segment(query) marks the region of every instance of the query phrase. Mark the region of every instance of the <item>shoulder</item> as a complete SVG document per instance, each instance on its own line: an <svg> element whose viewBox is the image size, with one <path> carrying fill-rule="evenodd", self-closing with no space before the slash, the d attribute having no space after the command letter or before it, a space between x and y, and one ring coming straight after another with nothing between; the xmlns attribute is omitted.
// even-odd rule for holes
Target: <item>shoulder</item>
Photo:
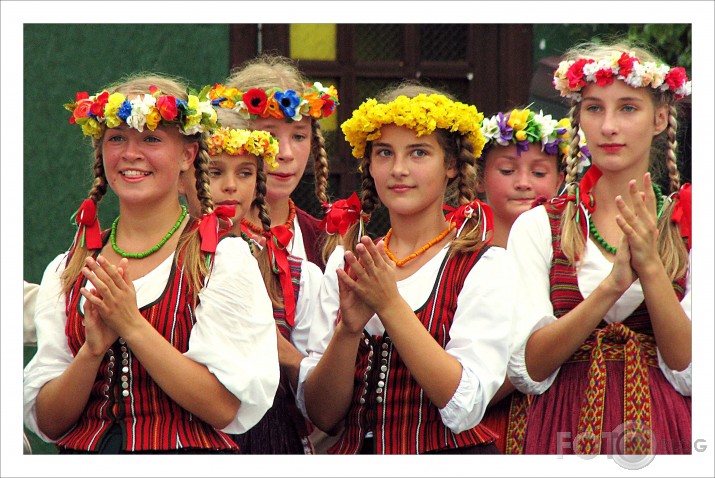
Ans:
<svg viewBox="0 0 715 478"><path fill-rule="evenodd" d="M317 230L320 220L316 218L307 212L297 207L296 208L296 216L301 226L302 229L304 225L309 225Z"/></svg>

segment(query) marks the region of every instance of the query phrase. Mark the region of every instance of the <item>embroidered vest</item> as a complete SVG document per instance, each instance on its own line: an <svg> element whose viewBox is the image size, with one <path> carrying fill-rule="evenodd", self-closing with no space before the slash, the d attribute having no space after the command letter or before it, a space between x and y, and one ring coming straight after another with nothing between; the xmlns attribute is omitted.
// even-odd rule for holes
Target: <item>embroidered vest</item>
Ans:
<svg viewBox="0 0 715 478"><path fill-rule="evenodd" d="M133 452L195 448L222 450L234 450L238 448L227 436L184 409L175 402L160 388L133 354L126 342L120 337L107 351L100 366L85 409L77 422L56 444L61 447L90 451L96 450L106 432L116 423L122 428L124 450ZM140 312L163 337L182 353L188 351L189 339L195 320L191 299L193 291L183 270L182 258L175 258L165 290L157 300L141 308ZM66 299L66 333L71 351L75 356L86 339L84 328L79 289L87 283L81 274ZM182 234L186 234L198 226L198 222L192 217ZM105 231L102 243L106 244L109 231Z"/></svg>
<svg viewBox="0 0 715 478"><path fill-rule="evenodd" d="M453 432L443 424L438 407L431 402L401 359L389 336L372 336L363 330L357 356L351 405L345 420L345 431L342 437L329 449L329 453L354 454L359 451L366 433L371 430L375 436L376 454L418 454L439 450L471 446L493 442L496 436L482 424L458 434ZM451 326L457 306L457 300L466 277L486 249L466 254L459 254L446 258L442 264L432 291L426 303L415 312L426 329L443 348L447 346Z"/></svg>

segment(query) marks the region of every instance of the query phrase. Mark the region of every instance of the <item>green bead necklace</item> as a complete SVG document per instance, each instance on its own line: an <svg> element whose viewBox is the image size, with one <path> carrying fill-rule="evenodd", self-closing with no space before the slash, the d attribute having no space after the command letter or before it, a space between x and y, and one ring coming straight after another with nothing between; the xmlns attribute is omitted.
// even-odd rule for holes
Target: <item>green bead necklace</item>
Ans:
<svg viewBox="0 0 715 478"><path fill-rule="evenodd" d="M187 208L182 204L182 212L176 223L160 241L159 243L147 251L139 253L129 253L122 250L116 243L116 230L120 217L118 216L114 221L111 227L110 240L112 247L116 253L125 258L141 259L154 253L160 249L172 236L181 225L187 214Z"/></svg>
<svg viewBox="0 0 715 478"><path fill-rule="evenodd" d="M595 225L594 221L589 221L589 229L591 234L596 242L598 243L608 252L615 255L617 251L616 247L610 245L598 232ZM658 216L659 218L662 211L664 199L663 201L662 191L660 187L653 182L653 188L655 195L657 203L656 207Z"/></svg>

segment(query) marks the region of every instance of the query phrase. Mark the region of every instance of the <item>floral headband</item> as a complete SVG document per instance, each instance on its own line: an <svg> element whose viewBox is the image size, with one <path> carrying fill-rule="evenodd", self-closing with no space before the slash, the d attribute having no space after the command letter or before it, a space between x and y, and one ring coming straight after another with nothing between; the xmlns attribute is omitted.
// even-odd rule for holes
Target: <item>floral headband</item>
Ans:
<svg viewBox="0 0 715 478"><path fill-rule="evenodd" d="M369 99L360 105L353 113L352 117L343 123L341 127L346 139L352 147L352 155L359 160L364 157L366 143L381 137L380 129L383 125L390 124L407 127L413 130L420 136L431 134L437 128L460 133L468 138L473 145L475 157L479 157L486 142L479 126L484 116L475 107L451 100L440 94L420 94L412 98L401 96L386 104L379 103L374 99Z"/></svg>
<svg viewBox="0 0 715 478"><path fill-rule="evenodd" d="M636 56L625 52L615 52L609 58L598 60L590 58L580 58L574 61L562 61L554 73L553 84L563 97L569 97L576 101L582 100L580 92L587 82L594 82L601 86L609 85L616 79L621 80L630 86L637 88L649 86L654 89L661 91L671 90L677 100L691 94L691 81L688 80L685 69L681 67L671 67L663 63L649 62L642 63Z"/></svg>
<svg viewBox="0 0 715 478"><path fill-rule="evenodd" d="M179 99L171 95L163 95L156 86L149 86L150 94L139 95L131 100L121 93L110 93L105 90L90 97L87 92L78 92L74 103L68 103L63 106L73 114L69 119L69 124L79 124L82 128L83 133L96 139L100 138L105 128L115 128L124 123L140 132L146 127L153 132L159 124L168 125L178 125L182 135L192 135L217 127L217 114L206 95L210 87L206 86L199 94L188 93L188 100Z"/></svg>
<svg viewBox="0 0 715 478"><path fill-rule="evenodd" d="M251 120L272 117L289 121L300 121L304 115L317 119L326 118L332 114L339 103L338 98L338 93L334 86L324 87L319 81L311 85L307 85L302 95L291 89L284 91L278 88L272 88L265 90L258 88L249 89L245 92L217 83L209 92L209 97L215 105L234 110L244 118Z"/></svg>
<svg viewBox="0 0 715 478"><path fill-rule="evenodd" d="M527 108L523 109L514 109L509 113L505 114L501 112L482 121L481 130L487 141L487 146L495 145L506 146L515 143L518 157L522 152L527 151L530 143L541 144L541 150L547 154L555 156L560 153L563 158L568 150L570 122L569 118L563 118L558 121L554 120L551 115L545 115L540 110L538 114Z"/></svg>
<svg viewBox="0 0 715 478"><path fill-rule="evenodd" d="M209 155L214 156L224 153L233 156L238 156L246 154L250 154L263 159L269 169L274 170L278 168L278 164L276 158L279 149L277 140L269 132L221 127L211 132L206 141L208 147Z"/></svg>

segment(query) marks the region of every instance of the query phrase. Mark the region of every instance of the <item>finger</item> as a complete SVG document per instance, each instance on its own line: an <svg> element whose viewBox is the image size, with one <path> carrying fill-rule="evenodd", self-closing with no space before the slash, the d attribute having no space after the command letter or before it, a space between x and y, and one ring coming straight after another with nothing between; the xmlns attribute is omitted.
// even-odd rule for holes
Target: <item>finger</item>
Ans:
<svg viewBox="0 0 715 478"><path fill-rule="evenodd" d="M648 206L647 190L643 192L638 190L637 184L635 180L630 180L628 187L632 205L635 216L641 218L645 218L652 214L652 212ZM651 192L651 197L652 196L652 189Z"/></svg>
<svg viewBox="0 0 715 478"><path fill-rule="evenodd" d="M103 272L107 274L108 279L118 288L124 288L126 283L122 275L119 271L117 267L112 264L103 256L99 256L97 262L101 267Z"/></svg>
<svg viewBox="0 0 715 478"><path fill-rule="evenodd" d="M372 255L368 249L368 245L361 243L357 244L355 249L360 263L367 271L374 269L375 265L373 260Z"/></svg>
<svg viewBox="0 0 715 478"><path fill-rule="evenodd" d="M652 178L649 172L644 175L643 186L645 195L645 199L647 207L653 216L657 216L658 212L656 208L657 206L657 200L653 186Z"/></svg>
<svg viewBox="0 0 715 478"><path fill-rule="evenodd" d="M637 219L635 212L628 206L620 195L615 198L616 204L623 219L629 224L634 224Z"/></svg>
<svg viewBox="0 0 715 478"><path fill-rule="evenodd" d="M95 307L95 309L90 309L90 314L96 311L97 312L103 309L104 304L102 298L86 288L80 288L80 293L86 300L85 306L89 305Z"/></svg>
<svg viewBox="0 0 715 478"><path fill-rule="evenodd" d="M395 263L391 260L387 254L384 240L381 239L376 245L377 250L379 254L379 255L384 263L393 268L396 267Z"/></svg>
<svg viewBox="0 0 715 478"><path fill-rule="evenodd" d="M87 257L85 260L86 268L91 274L90 275L84 274L95 286L100 292L105 293L99 286L100 282L105 288L112 282L110 278L104 269L95 259L91 257Z"/></svg>
<svg viewBox="0 0 715 478"><path fill-rule="evenodd" d="M625 239L629 242L631 238L635 238L636 234L635 229L620 215L616 215L616 221L618 225L624 234L624 238L621 240Z"/></svg>
<svg viewBox="0 0 715 478"><path fill-rule="evenodd" d="M362 242L366 249L369 254L372 261L375 266L379 266L381 262L383 262L381 255L376 243L371 239L367 236L363 236ZM379 241L384 243L384 240Z"/></svg>
<svg viewBox="0 0 715 478"><path fill-rule="evenodd" d="M357 286L357 282L351 277L342 269L337 269L337 274L339 291L342 295L342 293L354 291Z"/></svg>
<svg viewBox="0 0 715 478"><path fill-rule="evenodd" d="M348 250L345 254L345 260L346 266L349 266L350 275L353 279L357 280L361 276L365 274L363 265L359 262L354 253ZM340 271L342 269L337 269ZM344 268L343 271L345 272Z"/></svg>

